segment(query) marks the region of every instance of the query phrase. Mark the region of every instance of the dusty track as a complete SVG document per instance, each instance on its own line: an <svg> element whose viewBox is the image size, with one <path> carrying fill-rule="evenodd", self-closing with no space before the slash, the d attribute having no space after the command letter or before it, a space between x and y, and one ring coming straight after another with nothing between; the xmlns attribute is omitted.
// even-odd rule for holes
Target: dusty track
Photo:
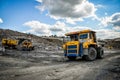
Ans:
<svg viewBox="0 0 120 80"><path fill-rule="evenodd" d="M59 52L51 53L49 50L49 53L43 52L39 52L42 54L37 53L34 52L29 54L29 56L26 52L20 53L17 54L17 55L12 54L12 56L11 55L7 56L0 56L0 80L99 80L97 79L102 80L98 78L101 76L103 68L113 60L117 58L120 58L120 51L106 51L105 54L105 58L103 59L98 59L94 61L87 61L79 59L78 59L75 61L70 61L66 59L62 56L63 54ZM21 55L23 57L18 57ZM12 52L11 50L10 54ZM24 56L26 55L27 57ZM13 56L14 55L14 58Z"/></svg>

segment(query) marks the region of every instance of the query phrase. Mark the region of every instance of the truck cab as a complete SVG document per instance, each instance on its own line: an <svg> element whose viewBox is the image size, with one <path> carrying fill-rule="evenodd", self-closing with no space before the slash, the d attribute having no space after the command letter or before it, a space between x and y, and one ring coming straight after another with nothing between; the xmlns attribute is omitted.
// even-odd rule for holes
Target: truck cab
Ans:
<svg viewBox="0 0 120 80"><path fill-rule="evenodd" d="M96 36L96 32L91 30L84 30L80 31L67 33L65 34L66 36L65 40L64 38L65 43L63 45L64 52L64 56L71 60L72 59L76 59L77 57L81 57L86 59L87 60L95 60L97 58L103 58L104 52L102 46L99 46L97 43Z"/></svg>

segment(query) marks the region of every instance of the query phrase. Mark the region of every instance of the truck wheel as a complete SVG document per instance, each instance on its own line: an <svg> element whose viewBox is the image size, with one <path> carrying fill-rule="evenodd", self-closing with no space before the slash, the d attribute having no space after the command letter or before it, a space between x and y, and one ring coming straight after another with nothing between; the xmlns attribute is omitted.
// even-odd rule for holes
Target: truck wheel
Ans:
<svg viewBox="0 0 120 80"><path fill-rule="evenodd" d="M86 55L83 55L82 58L84 60L86 60Z"/></svg>
<svg viewBox="0 0 120 80"><path fill-rule="evenodd" d="M72 57L68 56L68 59L71 60L75 60L76 58L77 57Z"/></svg>
<svg viewBox="0 0 120 80"><path fill-rule="evenodd" d="M86 55L86 60L87 60L91 61L96 59L97 55L97 52L95 48L94 47L90 47L88 51L88 55Z"/></svg>
<svg viewBox="0 0 120 80"><path fill-rule="evenodd" d="M104 50L101 48L99 48L97 56L97 58L102 59L104 56Z"/></svg>

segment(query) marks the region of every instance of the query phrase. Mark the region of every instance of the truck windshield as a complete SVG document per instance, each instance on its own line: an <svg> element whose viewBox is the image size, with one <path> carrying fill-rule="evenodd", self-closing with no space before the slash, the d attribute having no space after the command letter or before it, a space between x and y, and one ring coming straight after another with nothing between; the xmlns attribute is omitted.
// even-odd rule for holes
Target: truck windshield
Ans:
<svg viewBox="0 0 120 80"><path fill-rule="evenodd" d="M63 41L64 43L70 41L78 41L78 34L74 34L76 35L71 35L64 37Z"/></svg>
<svg viewBox="0 0 120 80"><path fill-rule="evenodd" d="M70 36L65 37L63 39L63 43L70 41L71 41Z"/></svg>
<svg viewBox="0 0 120 80"><path fill-rule="evenodd" d="M86 39L88 36L88 34L80 34L79 38L82 39Z"/></svg>
<svg viewBox="0 0 120 80"><path fill-rule="evenodd" d="M78 39L78 35L71 35L70 37L71 41L77 41Z"/></svg>
<svg viewBox="0 0 120 80"><path fill-rule="evenodd" d="M78 35L72 35L65 37L63 40L63 42L74 41L78 41Z"/></svg>

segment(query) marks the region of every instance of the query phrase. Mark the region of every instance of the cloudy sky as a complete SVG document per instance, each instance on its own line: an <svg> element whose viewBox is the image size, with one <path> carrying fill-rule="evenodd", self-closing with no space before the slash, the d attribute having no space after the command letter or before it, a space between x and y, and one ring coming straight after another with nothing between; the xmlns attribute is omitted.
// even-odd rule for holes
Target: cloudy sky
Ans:
<svg viewBox="0 0 120 80"><path fill-rule="evenodd" d="M108 39L120 37L120 0L0 0L0 28L5 29L9 29L18 31L22 32L35 34L40 36L43 35L49 36L50 35L54 35L63 36L66 32L77 31L85 29L89 29L93 30L97 32L97 37L100 38L105 39L110 38Z"/></svg>

